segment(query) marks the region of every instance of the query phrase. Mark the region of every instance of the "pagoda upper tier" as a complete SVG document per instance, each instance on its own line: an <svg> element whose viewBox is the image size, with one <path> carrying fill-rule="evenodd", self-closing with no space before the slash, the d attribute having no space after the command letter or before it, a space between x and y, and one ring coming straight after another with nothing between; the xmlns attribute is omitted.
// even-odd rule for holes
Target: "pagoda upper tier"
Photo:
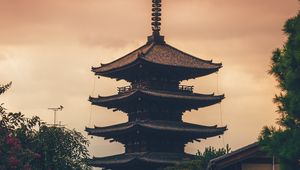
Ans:
<svg viewBox="0 0 300 170"><path fill-rule="evenodd" d="M99 67L92 67L92 71L97 75L106 77L115 78L118 80L123 79L127 81L132 82L138 80L142 80L154 78L166 78L178 81L204 76L218 71L222 67L222 63L213 63L212 60L204 60L193 56L175 48L165 43L163 36L158 35L158 37L154 38L151 36L146 44L121 58L107 64L103 64Z"/></svg>
<svg viewBox="0 0 300 170"><path fill-rule="evenodd" d="M152 89L134 88L136 89L131 89L127 91L119 93L120 94L104 97L99 96L98 98L89 97L89 99L93 105L96 105L109 108L114 109L120 110L124 112L129 113L134 110L135 110L144 104L147 104L147 106L142 106L145 108L159 108L160 105L162 109L163 108L173 108L180 112L183 112L188 110L197 109L203 107L209 106L220 102L224 99L224 95L219 95L215 96L214 94L199 94L190 92L170 91L156 90Z"/></svg>
<svg viewBox="0 0 300 170"><path fill-rule="evenodd" d="M129 122L121 124L105 127L86 128L86 131L91 135L96 136L105 137L105 139L113 139L124 144L129 140L133 139L137 131L141 134L143 134L146 139L149 136L153 137L166 138L169 140L173 139L173 141L183 141L183 143L187 143L197 139L204 139L215 136L223 134L227 127L207 126L199 125L188 123L183 122L150 120L139 120L137 121Z"/></svg>

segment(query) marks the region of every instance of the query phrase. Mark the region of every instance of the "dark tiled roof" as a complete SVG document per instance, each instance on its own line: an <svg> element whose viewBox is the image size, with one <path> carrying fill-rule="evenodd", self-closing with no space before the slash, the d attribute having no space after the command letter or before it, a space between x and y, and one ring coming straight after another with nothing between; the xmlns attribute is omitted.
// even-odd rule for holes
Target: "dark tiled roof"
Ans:
<svg viewBox="0 0 300 170"><path fill-rule="evenodd" d="M161 44L149 43L128 54L123 57L112 62L107 64L103 64L99 67L92 68L92 71L99 73L111 71L119 68L124 67L140 59L153 63L164 65L180 67L186 68L201 69L217 69L221 68L222 64L218 64L214 63L210 60L203 60L195 57L179 50L167 44Z"/></svg>
<svg viewBox="0 0 300 170"><path fill-rule="evenodd" d="M151 62L160 64L165 65L175 66L182 67L190 68L209 69L213 69L220 68L221 64L216 64L212 63L212 61L203 60L190 55L175 48L167 44L162 44L164 45L155 45L142 57L146 60Z"/></svg>
<svg viewBox="0 0 300 170"><path fill-rule="evenodd" d="M104 72L119 68L130 64L137 60L141 55L142 53L146 53L152 46L153 45L147 45L147 44L143 46L128 54L123 57L116 60L110 63L105 64L101 64L101 66L99 67L94 67L93 66L92 71L97 72Z"/></svg>
<svg viewBox="0 0 300 170"><path fill-rule="evenodd" d="M90 97L90 99L89 99L93 104L109 102L113 101L120 100L124 99L139 93L145 94L150 96L166 98L167 99L176 99L187 100L206 101L216 101L220 102L223 98L224 100L224 95L214 96L216 95L210 94L206 94L188 93L178 92L166 91L147 89L135 89L130 92L116 95L104 97L100 97L100 96L97 98Z"/></svg>
<svg viewBox="0 0 300 170"><path fill-rule="evenodd" d="M195 135L197 139L197 137L202 137L204 138L223 134L224 132L227 128L226 127L208 126L199 125L188 123L181 122L167 121L142 120L139 121L131 122L105 127L86 128L86 131L91 135L105 136L113 134L119 134L124 133L128 130L135 129L136 127L140 127L145 129L156 130L162 132L162 131L169 132L173 132L178 133L178 135L182 134L187 135Z"/></svg>
<svg viewBox="0 0 300 170"><path fill-rule="evenodd" d="M108 157L100 158L93 158L90 162L89 164L94 166L101 167L112 166L116 166L124 164L130 164L130 162L135 161L146 162L150 163L163 164L174 164L184 160L194 159L194 156L189 154L171 153L157 153L153 152L147 153L143 152L141 153L130 153L112 156Z"/></svg>
<svg viewBox="0 0 300 170"><path fill-rule="evenodd" d="M231 165L237 162L241 162L246 159L247 159L255 154L259 151L261 150L261 149L258 142L256 142L241 148L232 152L216 158L211 160L210 160L207 170L219 170L226 167Z"/></svg>

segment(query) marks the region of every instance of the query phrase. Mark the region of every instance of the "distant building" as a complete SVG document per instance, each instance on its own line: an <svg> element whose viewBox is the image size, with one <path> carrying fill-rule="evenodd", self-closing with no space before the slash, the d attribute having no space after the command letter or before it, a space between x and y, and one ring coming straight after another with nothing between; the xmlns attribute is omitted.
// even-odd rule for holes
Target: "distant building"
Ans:
<svg viewBox="0 0 300 170"><path fill-rule="evenodd" d="M278 162L274 157L270 156L264 151L262 149L257 142L244 147L230 153L211 160L209 163L207 170L280 170Z"/></svg>
<svg viewBox="0 0 300 170"><path fill-rule="evenodd" d="M153 0L152 9L152 36L149 36L146 44L121 58L107 64L103 64L99 67L92 68L92 71L98 76L113 78L117 80L125 80L131 84L126 87L118 87L118 94L105 97L101 96L95 97L90 97L90 102L95 105L124 112L128 115L128 122L111 126L105 127L86 128L87 134L101 137L112 142L117 142L122 143L125 147L125 153L117 155L101 158L93 158L89 164L96 167L103 167L104 169L123 170L154 170L163 167L175 164L183 160L193 159L194 155L184 153L184 148L187 143L197 141L211 137L222 135L227 128L223 127L198 125L184 122L182 120L182 116L185 111L195 110L221 102L224 98L224 95L205 94L198 94L193 92L193 86L180 85L181 81L208 75L216 72L222 67L222 63L214 63L210 60L203 60L181 51L169 45L165 42L164 37L160 35L161 0Z"/></svg>

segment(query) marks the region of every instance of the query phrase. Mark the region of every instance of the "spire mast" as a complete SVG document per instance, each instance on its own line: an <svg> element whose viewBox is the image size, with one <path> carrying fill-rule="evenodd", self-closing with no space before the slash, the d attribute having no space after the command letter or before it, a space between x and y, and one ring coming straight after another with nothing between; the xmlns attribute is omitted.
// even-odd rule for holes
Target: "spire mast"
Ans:
<svg viewBox="0 0 300 170"><path fill-rule="evenodd" d="M161 2L161 0L152 0L152 27L153 34L158 34L158 36L161 28L161 5L162 7Z"/></svg>
<svg viewBox="0 0 300 170"><path fill-rule="evenodd" d="M162 4L162 0L152 0L152 18L151 16L152 21L151 26L152 24L152 36L149 36L148 39L148 43L165 44L164 37L160 35L161 25L161 15L162 8L161 10Z"/></svg>

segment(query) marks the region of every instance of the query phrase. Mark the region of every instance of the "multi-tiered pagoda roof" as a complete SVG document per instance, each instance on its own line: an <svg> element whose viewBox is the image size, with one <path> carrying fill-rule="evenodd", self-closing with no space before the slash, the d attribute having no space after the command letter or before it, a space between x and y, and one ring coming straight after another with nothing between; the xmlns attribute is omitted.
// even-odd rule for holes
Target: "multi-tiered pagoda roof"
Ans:
<svg viewBox="0 0 300 170"><path fill-rule="evenodd" d="M208 106L221 102L222 99L224 99L224 95L220 95L216 96L213 94L202 94L192 93L192 91L187 90L167 91L158 90L152 89L148 89L148 87L144 87L144 89L129 87L128 90L115 95L104 97L100 96L96 98L90 97L90 102L94 105L110 108L118 109L124 111L129 111L132 107L134 108L142 102L147 101L153 104L160 102L164 102L167 104L175 106L181 106L180 108L184 111L192 109L196 109Z"/></svg>
<svg viewBox="0 0 300 170"><path fill-rule="evenodd" d="M97 75L113 78L126 80L131 81L135 79L132 73L137 70L142 70L141 65L146 68L142 69L145 70L150 71L155 74L165 74L171 76L168 74L176 75L176 80L181 80L199 77L200 76L204 76L213 73L217 71L222 67L222 63L213 63L212 60L204 60L193 56L175 48L169 45L164 41L158 42L155 38L151 39L149 38L148 42L143 46L124 56L112 62L107 64L103 64L99 67L93 67L92 70ZM167 70L167 72L162 72L162 70ZM165 37L160 36L161 40Z"/></svg>
<svg viewBox="0 0 300 170"><path fill-rule="evenodd" d="M114 139L119 142L123 143L122 141L126 136L130 138L130 135L135 135L136 131L147 133L158 136L163 135L175 135L174 138L185 138L186 143L200 138L204 139L218 135L226 130L226 127L208 126L203 126L189 123L169 121L153 120L141 120L137 121L134 121L116 125L106 127L102 127L88 128L86 130L89 135L104 137L107 139Z"/></svg>
<svg viewBox="0 0 300 170"><path fill-rule="evenodd" d="M100 165L107 168L104 169L130 170L141 170L136 168L137 167L144 167L141 169L146 170L153 170L157 168L157 164L164 166L170 166L175 164L179 162L179 161L190 160L194 158L194 155L177 153L165 153L159 152L155 153L155 152L150 153L144 152L139 152L135 153L128 153L102 158L94 158L92 163L91 164L92 166L96 166L96 167Z"/></svg>
<svg viewBox="0 0 300 170"><path fill-rule="evenodd" d="M92 104L110 109L122 111L128 115L128 122L105 127L85 128L89 135L103 137L111 142L119 142L125 146L125 153L118 155L101 158L93 158L90 162L91 166L102 167L105 169L121 170L153 170L180 162L180 161L192 159L193 155L184 153L184 146L190 142L199 141L207 138L222 135L227 128L223 127L198 125L184 122L182 120L182 116L185 111L196 110L219 103L224 99L224 95L204 94L193 93L193 86L181 85L181 81L208 75L216 72L222 67L222 63L213 63L212 60L204 60L181 51L169 45L165 42L164 37L160 35L160 15L161 0L153 0L152 26L153 34L148 39L147 43L143 46L132 52L108 64L102 64L98 67L93 67L92 70L97 76L103 76L120 80L125 80L131 84L128 86L118 88L118 93L110 96L106 96L90 97L89 100Z"/></svg>

